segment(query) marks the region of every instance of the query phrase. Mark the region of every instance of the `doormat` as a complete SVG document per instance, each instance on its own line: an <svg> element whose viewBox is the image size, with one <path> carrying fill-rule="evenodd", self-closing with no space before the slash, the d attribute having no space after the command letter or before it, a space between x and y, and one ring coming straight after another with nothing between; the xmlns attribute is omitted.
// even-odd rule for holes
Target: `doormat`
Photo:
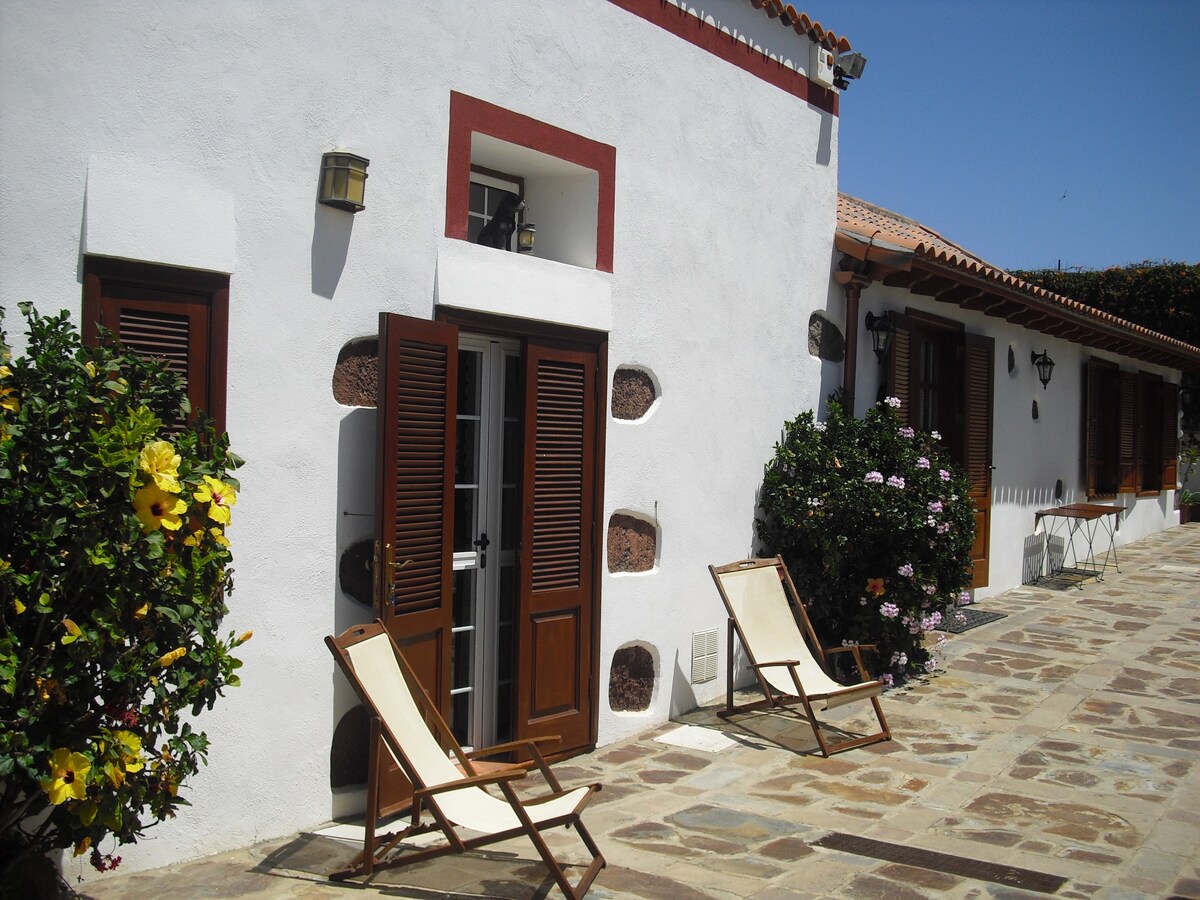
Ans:
<svg viewBox="0 0 1200 900"><path fill-rule="evenodd" d="M950 633L959 634L971 629L1006 617L1007 614L984 610L976 609L972 607L960 607L956 612L964 616L966 620L961 623L957 621L957 617L953 612L943 624L942 630Z"/></svg>

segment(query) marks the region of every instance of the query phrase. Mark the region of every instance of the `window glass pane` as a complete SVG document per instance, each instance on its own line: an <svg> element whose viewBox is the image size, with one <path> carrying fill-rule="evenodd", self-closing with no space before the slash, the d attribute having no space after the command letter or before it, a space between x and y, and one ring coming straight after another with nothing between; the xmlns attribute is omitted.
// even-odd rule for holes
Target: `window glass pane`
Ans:
<svg viewBox="0 0 1200 900"><path fill-rule="evenodd" d="M455 483L461 485L478 484L479 445L480 424L477 420L460 418L457 423L455 473Z"/></svg>
<svg viewBox="0 0 1200 900"><path fill-rule="evenodd" d="M467 692L451 696L451 713L450 726L456 741L461 745L468 745L469 729L472 693Z"/></svg>
<svg viewBox="0 0 1200 900"><path fill-rule="evenodd" d="M468 241L471 243L476 243L480 234L485 226L485 220L475 216L470 216L468 220Z"/></svg>
<svg viewBox="0 0 1200 900"><path fill-rule="evenodd" d="M451 662L452 674L452 690L462 688L471 687L472 655L474 634L474 630L454 632L452 643L452 658Z"/></svg>
<svg viewBox="0 0 1200 900"><path fill-rule="evenodd" d="M505 418L516 419L519 413L519 409L520 359L515 355L506 355L505 360L504 383L504 407L503 414Z"/></svg>
<svg viewBox="0 0 1200 900"><path fill-rule="evenodd" d="M477 492L477 488L456 488L455 493L454 525L453 530L453 552L470 552L474 550L472 543L474 539Z"/></svg>
<svg viewBox="0 0 1200 900"><path fill-rule="evenodd" d="M461 627L475 624L474 586L476 573L476 569L462 569L454 572L452 585L453 607L452 627Z"/></svg>
<svg viewBox="0 0 1200 900"><path fill-rule="evenodd" d="M502 743L513 739L512 692L511 683L498 685L496 704L496 743Z"/></svg>
<svg viewBox="0 0 1200 900"><path fill-rule="evenodd" d="M480 405L481 353L477 351L460 349L458 363L458 395L456 412L460 415L480 415Z"/></svg>
<svg viewBox="0 0 1200 900"><path fill-rule="evenodd" d="M487 191L486 187L475 182L471 182L470 186L469 201L469 211L473 213L482 214L486 214L487 209L486 204L486 195Z"/></svg>
<svg viewBox="0 0 1200 900"><path fill-rule="evenodd" d="M517 526L517 507L516 488L512 486L502 488L502 510L501 539L500 550L505 551L510 551L514 549Z"/></svg>
<svg viewBox="0 0 1200 900"><path fill-rule="evenodd" d="M515 484L518 476L519 458L519 436L517 423L513 421L505 421L503 428L503 464L502 483L509 485Z"/></svg>

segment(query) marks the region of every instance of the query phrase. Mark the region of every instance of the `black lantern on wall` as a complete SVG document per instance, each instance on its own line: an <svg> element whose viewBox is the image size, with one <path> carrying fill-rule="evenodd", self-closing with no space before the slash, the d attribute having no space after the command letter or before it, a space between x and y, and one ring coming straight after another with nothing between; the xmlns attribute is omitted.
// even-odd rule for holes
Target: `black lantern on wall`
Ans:
<svg viewBox="0 0 1200 900"><path fill-rule="evenodd" d="M532 253L535 248L536 226L531 223L526 223L519 227L517 234L517 248L518 252L527 253Z"/></svg>
<svg viewBox="0 0 1200 900"><path fill-rule="evenodd" d="M323 155L319 194L319 203L356 213L364 209L366 171L370 160L342 151L333 151Z"/></svg>
<svg viewBox="0 0 1200 900"><path fill-rule="evenodd" d="M1044 350L1040 355L1031 350L1031 362L1037 369L1039 379L1042 384L1044 389L1047 388L1052 375L1052 371L1055 365L1053 361Z"/></svg>
<svg viewBox="0 0 1200 900"><path fill-rule="evenodd" d="M886 355L896 331L895 311L887 310L879 317L870 312L866 314L865 322L867 330L871 333L874 352L881 363Z"/></svg>

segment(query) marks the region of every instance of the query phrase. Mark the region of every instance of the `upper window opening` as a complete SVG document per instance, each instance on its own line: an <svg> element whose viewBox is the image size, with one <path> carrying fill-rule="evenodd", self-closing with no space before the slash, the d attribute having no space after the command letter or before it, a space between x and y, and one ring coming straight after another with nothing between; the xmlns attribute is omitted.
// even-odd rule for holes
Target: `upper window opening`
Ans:
<svg viewBox="0 0 1200 900"><path fill-rule="evenodd" d="M475 242L495 210L496 196L502 191L516 194L524 203L517 223L536 226L535 256L580 267L612 272L615 177L615 148L491 104L453 92L451 97L447 184L446 237Z"/></svg>

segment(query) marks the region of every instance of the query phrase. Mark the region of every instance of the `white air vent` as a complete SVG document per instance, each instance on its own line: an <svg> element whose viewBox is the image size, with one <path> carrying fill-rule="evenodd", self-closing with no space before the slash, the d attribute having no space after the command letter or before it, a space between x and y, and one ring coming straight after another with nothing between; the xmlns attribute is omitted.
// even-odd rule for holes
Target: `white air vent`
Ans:
<svg viewBox="0 0 1200 900"><path fill-rule="evenodd" d="M834 73L835 58L832 51L820 44L815 42L810 45L810 64L808 76L810 80L826 87L833 87Z"/></svg>
<svg viewBox="0 0 1200 900"><path fill-rule="evenodd" d="M718 631L714 629L709 631L693 633L692 638L692 664L691 683L696 684L710 681L716 678L717 674L718 640Z"/></svg>

